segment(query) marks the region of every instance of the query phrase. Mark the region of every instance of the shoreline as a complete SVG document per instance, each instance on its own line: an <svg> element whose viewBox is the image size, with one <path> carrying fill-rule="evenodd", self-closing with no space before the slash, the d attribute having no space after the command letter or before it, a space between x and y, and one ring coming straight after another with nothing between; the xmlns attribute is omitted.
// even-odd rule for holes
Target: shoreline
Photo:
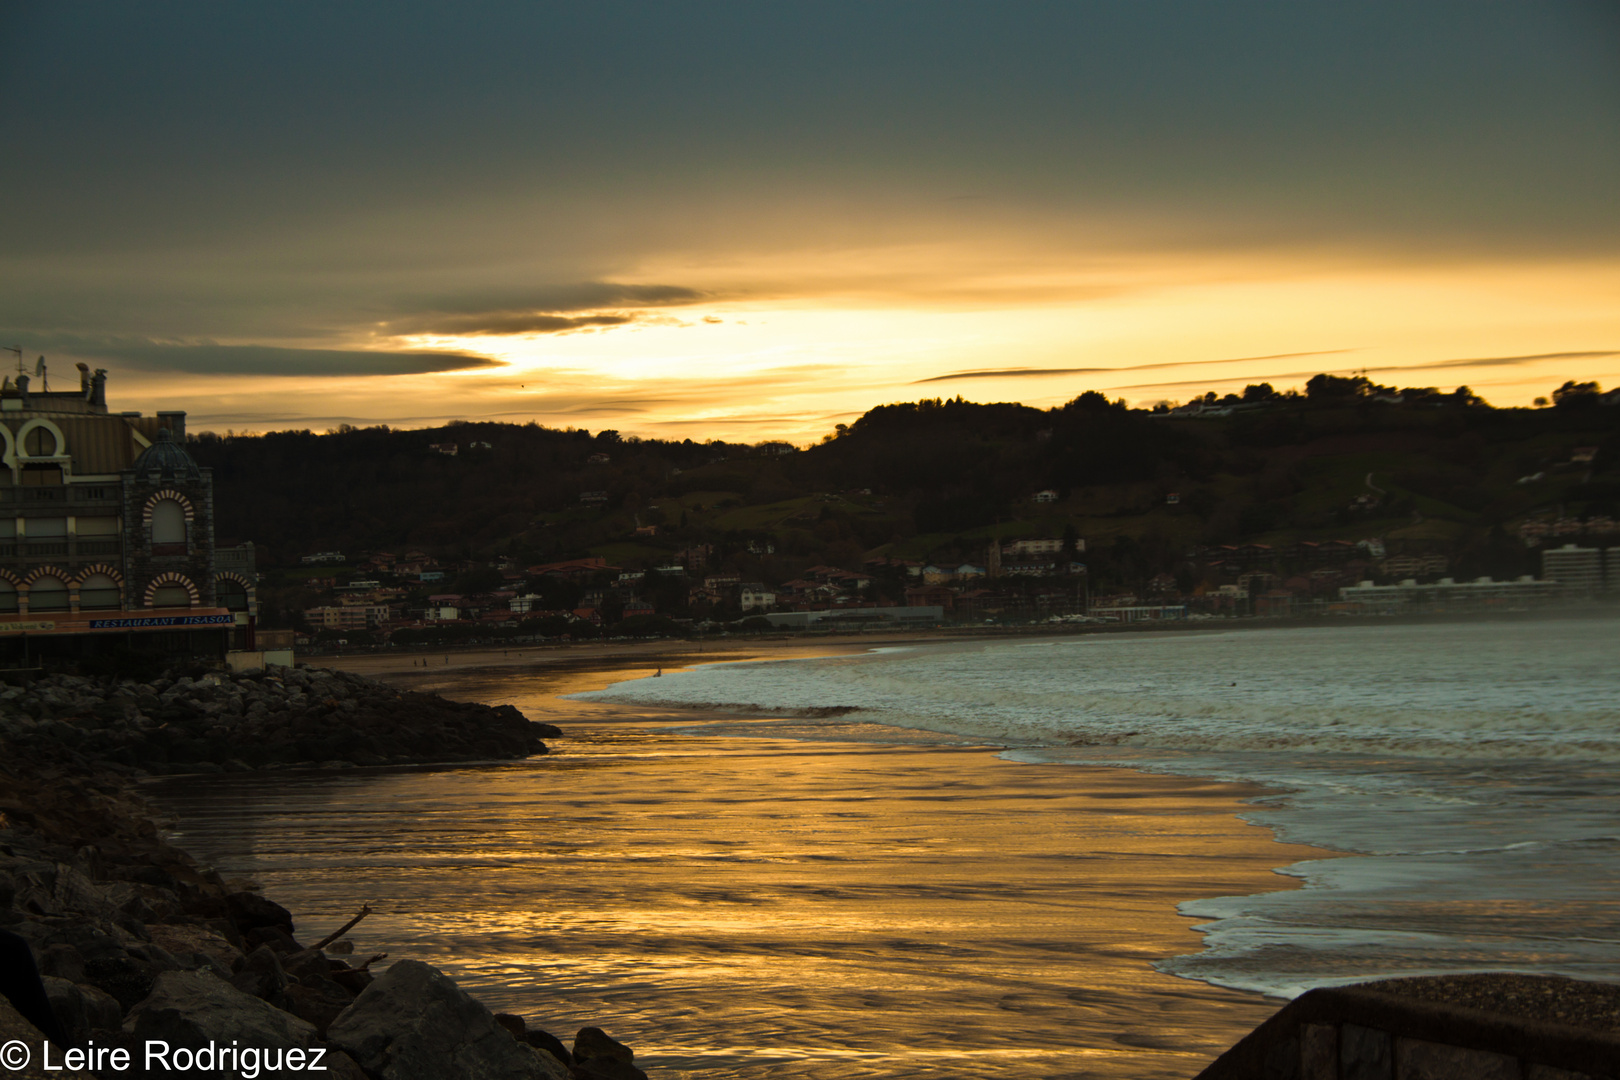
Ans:
<svg viewBox="0 0 1620 1080"><path fill-rule="evenodd" d="M1281 1006L1281 999L1155 970L1154 962L1203 951L1202 937L1189 938L1205 920L1178 912L1179 903L1233 893L1240 895L1299 889L1304 882L1279 870L1298 861L1339 857L1345 853L1279 840L1273 829L1244 820L1253 801L1277 794L1277 790L1259 785L1160 774L1133 768L1102 765L1070 765L1048 771L999 757L999 746L965 741L955 748L859 742L854 754L894 760L903 777L908 754L920 775L928 775L930 757L950 749L954 779L999 775L1009 791L1067 785L1094 793L1103 806L1183 799L1199 824L1189 826L1219 837L1222 852L1207 881L1185 881L1186 890L1158 901L1158 907L1130 915L1135 982L1159 987L1158 994L1198 996L1222 1022L1229 1045ZM565 701L560 697L645 674L659 660L673 670L696 663L761 661L864 651L879 641L855 642L782 642L763 648L671 652L647 646L622 650L611 656L582 649L572 651L569 664L508 655L506 663L479 667L469 662L425 669L402 666L381 674L396 685L416 685L455 697L481 682L498 684L520 671L539 677L529 692L545 696L548 712L535 714L570 731L576 724L599 724L616 715L622 723L658 728L692 744L711 743L724 755L731 739L756 739L763 745L783 738L770 728L780 717L757 722L739 714L662 713L597 702ZM728 728L760 724L757 735L684 733L678 731L717 722ZM942 642L921 634L883 640L886 645ZM656 1055L656 1031L636 1032L634 1041ZM822 753L828 744L800 742L803 754ZM1197 1065L1154 1075L1191 1077ZM1206 1060L1221 1051L1215 1040L1205 1047ZM556 744L560 756L570 754L567 739ZM1178 858L1200 858L1196 844ZM1152 1034L1139 1029L1133 1038L1151 1040ZM1115 855L1122 865L1135 856Z"/></svg>
<svg viewBox="0 0 1620 1080"><path fill-rule="evenodd" d="M835 760L827 744L808 746L785 731L781 715L754 720L735 714L651 713L626 706L563 700L558 696L645 674L656 664L676 669L700 663L757 661L844 654L884 646L934 644L943 646L998 639L1006 635L939 636L922 634L782 640L709 642L671 652L668 642L624 643L556 651L541 659L516 650L465 650L441 667L410 667L408 655L381 656L383 682L456 696L459 690L474 686L519 687L538 696L530 716L607 731L613 737L587 754L565 734L555 760L473 761L323 771L317 779L309 770L188 776L178 787L198 781L221 793L251 789L212 786L256 778L266 786L342 783L363 790L385 787L391 776L459 776L474 784L482 777L527 775L557 784L639 768L646 783L624 787L625 799L602 801L602 811L618 817L639 812L634 805L669 785L673 767L648 761L622 740L663 737L671 748L707 741L711 754L759 760ZM1244 809L1278 790L1270 787L1158 774L1129 766L1071 765L1053 772L1069 775L1094 803L1086 813L1108 812L1112 807L1180 803L1186 813L1232 845L1210 867L1239 894L1290 892L1302 886L1300 879L1277 873L1280 863L1342 855L1346 853L1280 841L1273 829L1244 820ZM1153 991L1221 1014L1225 1044L1205 1033L1196 1051L1187 1040L1164 1046L1185 1062L1188 1054L1217 1055L1277 1007L1277 1000L1249 991L1227 989L1186 976L1160 973L1151 967L1153 961L1202 951L1184 936L1206 919L1179 913L1177 903L1213 895L1194 877L1199 888L1137 907L1128 942L1111 935L1112 946L1130 953L1128 967L1136 983L1191 985L1194 989ZM874 741L851 742L839 760L857 769L887 768L897 782L929 774L956 783L984 784L983 778L998 773L1013 778L1000 784L1003 795L1050 782L1048 778L1035 779L1022 763L998 757L995 746L968 742L951 746L896 746ZM639 1049L651 1043L656 1054L660 1014L654 1010L645 1025L625 1035ZM1156 1036L1140 1024L1121 1033L1122 1045L1145 1049ZM455 956L434 940L429 950L402 948L405 956ZM1210 1018L1177 1015L1183 1033ZM335 907L300 921L341 921ZM676 764L683 769L702 756L683 749ZM1190 1076L1195 1065L1176 1071L1152 1072L1165 1078ZM520 1012L532 1012L534 999L506 1002ZM203 862L208 858L181 838L175 842ZM842 768L827 775L841 786L847 773ZM278 886L262 891L294 903ZM493 1002L501 993L483 989L477 996ZM1206 855L1196 844L1179 857ZM509 701L499 694L464 700ZM1141 889L1142 883L1122 880L1118 887ZM1169 943L1157 954L1144 942ZM1146 1076L1146 1071L1120 1071L1119 1076ZM681 732L708 723L709 731ZM89 862L82 871L98 881ZM1126 856L1114 851L1109 857L1122 863ZM1098 1053L1115 1051L1079 1043ZM595 1016L618 1016L606 1007ZM873 1050L873 1064L887 1060ZM1285 848L1304 851L1290 857ZM1252 831L1266 829L1266 840ZM888 785L873 790L885 796ZM1022 928L1009 921L1009 932Z"/></svg>
<svg viewBox="0 0 1620 1080"><path fill-rule="evenodd" d="M880 647L1119 634L1208 633L1246 631L1470 624L1484 622L1521 622L1585 620L1620 620L1620 604L1593 605L1490 613L1446 613L1379 616L1328 616L1312 618L1225 618L1209 620L1146 621L1103 625L1038 624L1006 627L954 626L931 629L868 631L806 631L717 637L532 644L509 646L385 647L362 651L311 652L300 661L315 666L370 675L532 665L596 665L625 658L671 656L687 658L715 654L801 652L805 655L832 655Z"/></svg>
<svg viewBox="0 0 1620 1080"><path fill-rule="evenodd" d="M387 955L356 956L349 931L373 910L354 901L339 919L297 919L256 883L220 874L210 860L175 838L170 817L152 796L151 782L166 774L186 785L225 775L267 777L354 770L368 759L439 763L472 757L544 755L537 728L513 712L396 691L382 684L328 671L283 669L277 677L169 671L148 682L56 675L0 692L0 906L10 970L0 1020L14 1072L33 1078L29 1047L53 1045L72 1071L91 1059L86 1047L104 1047L114 1070L139 1078L157 1074L140 1062L154 1038L174 1048L177 1061L213 1061L214 1046L251 1044L250 1073L272 1060L327 1060L326 1070L346 1080L379 1075L394 1039L416 1040L416 1055L443 1076L465 1065L527 1080L595 1077L589 1066L569 1069L595 1053L630 1061L630 1050L591 1027L576 1039L574 1050L515 1016L498 1018L442 973L410 957L373 969ZM310 946L292 936L322 923L340 928Z"/></svg>

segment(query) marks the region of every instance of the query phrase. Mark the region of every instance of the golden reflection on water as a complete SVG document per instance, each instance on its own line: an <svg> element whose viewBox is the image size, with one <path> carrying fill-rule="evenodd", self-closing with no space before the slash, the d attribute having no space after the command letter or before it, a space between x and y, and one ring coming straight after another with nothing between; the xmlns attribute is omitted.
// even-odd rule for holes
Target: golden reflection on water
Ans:
<svg viewBox="0 0 1620 1080"><path fill-rule="evenodd" d="M513 704L568 731L549 757L500 765L188 779L159 789L181 820L180 842L229 873L254 877L312 932L340 923L364 900L379 910L355 932L355 950L419 958L449 970L493 1008L516 1012L564 1038L592 1023L630 1044L653 1077L1187 1077L1273 1011L1277 1003L1155 973L1152 960L1199 949L1199 939L1174 907L1184 899L1294 887L1270 870L1322 852L1284 844L1234 818L1242 792L1225 785L1106 769L1018 765L965 745L883 745L781 738L782 724L727 718L723 736L680 735L662 718L554 699L553 694L605 683L613 672L546 675L507 671L439 676L455 696Z"/></svg>

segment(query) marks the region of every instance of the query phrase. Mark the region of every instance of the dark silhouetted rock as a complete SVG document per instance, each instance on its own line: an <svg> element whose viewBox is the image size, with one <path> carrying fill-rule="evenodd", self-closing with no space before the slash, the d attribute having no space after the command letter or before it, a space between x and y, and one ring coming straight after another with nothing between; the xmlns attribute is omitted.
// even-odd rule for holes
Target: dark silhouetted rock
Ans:
<svg viewBox="0 0 1620 1080"><path fill-rule="evenodd" d="M259 927L244 933L244 940L251 950L265 944L277 952L289 956L302 951L297 941L286 931L279 927Z"/></svg>
<svg viewBox="0 0 1620 1080"><path fill-rule="evenodd" d="M237 892L228 895L225 899L228 917L245 935L253 930L261 928L277 928L290 935L295 931L291 914L283 907L255 893L247 892Z"/></svg>
<svg viewBox="0 0 1620 1080"><path fill-rule="evenodd" d="M44 1071L40 1049L44 1037L35 1027L22 1017L4 996L0 994L0 1045L17 1039L29 1048L31 1061L25 1067L6 1070L7 1080L94 1080L88 1074L68 1071Z"/></svg>
<svg viewBox="0 0 1620 1080"><path fill-rule="evenodd" d="M188 924L148 924L147 931L151 941L175 957L184 967L195 968L201 966L194 958L208 957L227 979L243 964L244 955L223 936L210 928Z"/></svg>
<svg viewBox="0 0 1620 1080"><path fill-rule="evenodd" d="M114 998L93 986L79 985L60 978L45 975L43 981L50 1004L72 1045L81 1047L95 1030L116 1031L120 1028L123 1012Z"/></svg>
<svg viewBox="0 0 1620 1080"><path fill-rule="evenodd" d="M284 1004L284 993L289 981L276 952L268 946L261 946L247 956L240 970L233 975L230 982L238 990L280 1007Z"/></svg>
<svg viewBox="0 0 1620 1080"><path fill-rule="evenodd" d="M324 1036L333 1022L351 1005L356 997L331 980L307 975L298 982L289 984L285 992L287 1009L313 1025Z"/></svg>
<svg viewBox="0 0 1620 1080"><path fill-rule="evenodd" d="M141 1043L158 1039L175 1047L200 1048L212 1043L229 1047L234 1040L240 1046L267 1049L311 1048L320 1045L315 1026L235 988L211 974L200 972L165 972L156 978L151 995L130 1011L122 1030Z"/></svg>
<svg viewBox="0 0 1620 1080"><path fill-rule="evenodd" d="M626 1046L609 1037L601 1028L587 1026L577 1033L573 1049L573 1066L575 1075L583 1080L647 1080L646 1074L633 1064L633 1052Z"/></svg>
<svg viewBox="0 0 1620 1080"><path fill-rule="evenodd" d="M84 981L102 990L118 1001L122 1010L127 1011L150 994L157 974L154 966L127 954L120 953L101 956L85 961Z"/></svg>
<svg viewBox="0 0 1620 1080"><path fill-rule="evenodd" d="M495 1020L493 1014L435 968L421 962L407 960L396 963L374 981L328 1029L328 1039L349 1053L370 1075L386 1080L552 1080L557 1073L542 1062L540 1054L517 1042Z"/></svg>
<svg viewBox="0 0 1620 1080"><path fill-rule="evenodd" d="M84 958L72 944L58 943L37 951L37 961L39 970L42 975L52 976L75 983L84 982Z"/></svg>
<svg viewBox="0 0 1620 1080"><path fill-rule="evenodd" d="M573 1055L561 1040L548 1032L538 1029L531 1028L526 1031L525 1040L528 1044L536 1049L548 1052L556 1059L566 1066L571 1066L573 1062Z"/></svg>

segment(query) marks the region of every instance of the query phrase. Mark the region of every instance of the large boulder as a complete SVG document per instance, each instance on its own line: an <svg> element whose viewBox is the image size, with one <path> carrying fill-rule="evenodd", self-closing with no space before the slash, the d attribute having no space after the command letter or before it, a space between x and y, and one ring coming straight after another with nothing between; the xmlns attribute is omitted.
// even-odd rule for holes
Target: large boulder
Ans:
<svg viewBox="0 0 1620 1080"><path fill-rule="evenodd" d="M291 915L285 908L253 892L241 891L225 896L225 905L231 921L245 934L249 931L263 927L275 927L290 935L295 929Z"/></svg>
<svg viewBox="0 0 1620 1080"><path fill-rule="evenodd" d="M464 992L451 979L427 963L407 960L396 963L367 987L330 1026L326 1037L353 1057L373 1077L390 1080L551 1080L558 1075L535 1051L517 1041L497 1023L491 1011Z"/></svg>
<svg viewBox="0 0 1620 1080"><path fill-rule="evenodd" d="M47 1071L44 1066L44 1036L12 1007L8 999L0 994L0 1043L4 1044L4 1052L0 1054L0 1067L9 1080L94 1080L89 1074L77 1071L62 1071L58 1068L63 1062L64 1048L51 1049L53 1069Z"/></svg>
<svg viewBox="0 0 1620 1080"><path fill-rule="evenodd" d="M65 979L46 975L42 979L49 1002L72 1046L83 1046L95 1031L117 1031L121 1025L123 1013L116 1000L93 986L76 984Z"/></svg>
<svg viewBox="0 0 1620 1080"><path fill-rule="evenodd" d="M240 967L244 958L242 952L216 930L206 927L187 924L159 924L147 924L148 935L152 942L177 958L184 967L195 969L205 965L187 960L200 955L208 958L228 975Z"/></svg>
<svg viewBox="0 0 1620 1080"><path fill-rule="evenodd" d="M572 1053L575 1076L585 1080L647 1080L646 1074L633 1064L633 1053L630 1048L607 1035L600 1027L585 1027L577 1033Z"/></svg>
<svg viewBox="0 0 1620 1080"><path fill-rule="evenodd" d="M314 1026L226 983L210 972L173 971L160 974L155 980L151 994L132 1009L124 1021L123 1030L143 1044L148 1040L160 1040L175 1048L199 1049L212 1043L229 1047L234 1040L240 1046L267 1049L311 1048L320 1044Z"/></svg>
<svg viewBox="0 0 1620 1080"><path fill-rule="evenodd" d="M152 993L132 1009L123 1024L124 1044L134 1055L131 1070L121 1075L127 1080L158 1080L172 1075L179 1065L171 1059L168 1066L144 1070L144 1052L149 1039L168 1043L171 1053L189 1050L188 1059L211 1045L218 1050L232 1046L259 1049L262 1076L278 1055L301 1050L308 1068L319 1058L326 1080L366 1080L362 1071L351 1058L322 1041L312 1024L241 991L207 971L162 972L154 982ZM242 1061L234 1072L246 1073L252 1065ZM199 1063L195 1071L207 1072Z"/></svg>
<svg viewBox="0 0 1620 1080"><path fill-rule="evenodd" d="M231 978L231 983L236 989L279 1007L285 1003L284 993L289 983L289 979L280 962L278 954L268 946L261 945L246 957L242 966Z"/></svg>

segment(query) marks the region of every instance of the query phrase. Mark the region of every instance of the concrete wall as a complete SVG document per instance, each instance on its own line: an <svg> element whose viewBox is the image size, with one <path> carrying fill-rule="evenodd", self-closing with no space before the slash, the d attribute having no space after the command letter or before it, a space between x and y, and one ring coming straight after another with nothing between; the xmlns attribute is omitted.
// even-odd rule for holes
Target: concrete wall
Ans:
<svg viewBox="0 0 1620 1080"><path fill-rule="evenodd" d="M292 667L295 663L293 649L233 650L227 653L227 662L231 670L241 672L261 670L268 666Z"/></svg>
<svg viewBox="0 0 1620 1080"><path fill-rule="evenodd" d="M1314 990L1298 998L1205 1069L1195 1080L1614 1080L1620 1076L1620 1031L1582 1028L1384 992L1374 983L1360 986ZM1614 987L1559 980L1576 986Z"/></svg>

